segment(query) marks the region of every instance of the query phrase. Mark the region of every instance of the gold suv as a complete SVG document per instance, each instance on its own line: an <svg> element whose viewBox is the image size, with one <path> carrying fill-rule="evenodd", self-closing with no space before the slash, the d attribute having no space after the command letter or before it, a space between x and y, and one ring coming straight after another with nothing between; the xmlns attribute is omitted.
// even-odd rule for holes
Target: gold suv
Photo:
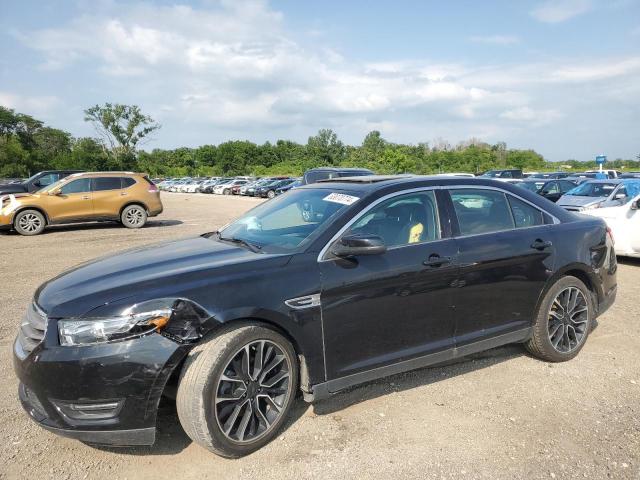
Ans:
<svg viewBox="0 0 640 480"><path fill-rule="evenodd" d="M163 209L158 188L146 175L128 172L102 172L98 173L82 173L74 174L31 194L21 194L0 196L0 228L13 229L23 235L35 235L41 233L47 225L88 221L109 220L120 221L126 228L140 228L146 223L147 218L160 214Z"/></svg>

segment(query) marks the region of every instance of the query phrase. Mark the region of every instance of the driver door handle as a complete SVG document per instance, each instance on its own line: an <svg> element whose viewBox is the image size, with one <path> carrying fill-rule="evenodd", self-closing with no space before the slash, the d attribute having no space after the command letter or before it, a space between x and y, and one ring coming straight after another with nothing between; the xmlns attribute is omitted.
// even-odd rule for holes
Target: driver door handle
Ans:
<svg viewBox="0 0 640 480"><path fill-rule="evenodd" d="M553 245L551 241L544 241L540 239L536 239L531 245L531 248L534 249L539 250L543 250L552 246Z"/></svg>
<svg viewBox="0 0 640 480"><path fill-rule="evenodd" d="M450 264L452 259L446 256L442 257L436 254L432 254L434 255L430 255L428 259L422 262L424 266L436 268L441 266Z"/></svg>
<svg viewBox="0 0 640 480"><path fill-rule="evenodd" d="M83 196L82 199L85 200L89 200L90 198L90 196Z"/></svg>

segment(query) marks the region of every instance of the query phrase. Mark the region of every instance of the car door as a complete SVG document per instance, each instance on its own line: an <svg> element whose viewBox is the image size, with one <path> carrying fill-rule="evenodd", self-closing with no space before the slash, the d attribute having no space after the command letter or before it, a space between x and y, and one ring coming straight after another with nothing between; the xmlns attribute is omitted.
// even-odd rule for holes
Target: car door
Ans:
<svg viewBox="0 0 640 480"><path fill-rule="evenodd" d="M92 179L92 190L94 210L94 214L95 218L115 218L119 217L120 211L127 201L127 192L122 189L121 177L115 176L107 177L96 177Z"/></svg>
<svg viewBox="0 0 640 480"><path fill-rule="evenodd" d="M378 235L385 241L387 252L376 255L361 255L350 258L337 258L328 253L319 259L322 286L321 297L327 379L331 380L451 348L453 344L454 327L451 302L453 286L457 273L455 258L457 253L455 241L443 234L434 190L423 190L414 193L394 194L389 198L381 199L356 217L332 244L339 242L342 236L356 234Z"/></svg>
<svg viewBox="0 0 640 480"><path fill-rule="evenodd" d="M458 247L459 281L453 300L456 311L456 348L500 335L512 334L528 327L532 324L535 308L539 295L552 272L555 256L553 232L549 224L552 218L527 201L498 189L471 187L459 187L448 190L451 208L454 212L452 226Z"/></svg>
<svg viewBox="0 0 640 480"><path fill-rule="evenodd" d="M54 223L85 219L91 217L93 213L93 209L90 179L86 178L81 178L66 183L59 188L55 194L51 194L45 197L46 210L49 218Z"/></svg>
<svg viewBox="0 0 640 480"><path fill-rule="evenodd" d="M555 203L557 202L562 195L559 182L555 180L551 180L553 181L546 182L543 186L540 191L540 195Z"/></svg>

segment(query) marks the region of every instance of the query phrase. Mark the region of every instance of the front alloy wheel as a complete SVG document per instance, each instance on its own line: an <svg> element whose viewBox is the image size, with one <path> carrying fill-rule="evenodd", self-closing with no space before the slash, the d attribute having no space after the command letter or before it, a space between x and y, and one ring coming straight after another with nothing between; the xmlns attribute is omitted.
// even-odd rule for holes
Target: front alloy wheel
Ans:
<svg viewBox="0 0 640 480"><path fill-rule="evenodd" d="M280 333L260 324L244 323L237 327L228 329L196 346L189 354L181 373L176 403L180 422L188 436L195 442L213 452L225 457L234 458L250 454L265 445L276 436L286 419L294 401L298 385L299 369L296 354L291 344Z"/></svg>
<svg viewBox="0 0 640 480"><path fill-rule="evenodd" d="M259 340L246 345L238 351L228 363L219 379L215 397L215 415L218 425L228 439L234 442L247 443L254 441L269 432L280 416L291 392L289 388L291 367L286 356L278 345L266 340Z"/></svg>

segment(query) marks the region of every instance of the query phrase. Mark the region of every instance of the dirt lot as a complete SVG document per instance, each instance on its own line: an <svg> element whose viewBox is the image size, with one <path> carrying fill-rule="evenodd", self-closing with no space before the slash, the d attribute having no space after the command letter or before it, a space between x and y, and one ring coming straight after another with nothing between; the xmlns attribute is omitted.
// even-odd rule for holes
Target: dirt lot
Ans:
<svg viewBox="0 0 640 480"><path fill-rule="evenodd" d="M550 365L531 358L518 346L499 348L450 365L411 372L361 387L311 407L299 401L292 421L278 439L259 452L237 461L223 460L192 444L178 425L174 407L168 402L162 408L156 446L132 449L98 449L52 435L36 426L23 412L16 397L17 382L11 365L11 346L19 320L39 283L74 265L101 255L134 246L211 231L257 203L254 199L164 193L165 213L140 230L132 231L108 224L58 227L41 236L27 239L14 234L0 235L0 434L0 478L110 479L291 478L421 478L640 478L640 262L623 261L618 271L619 293L617 304L600 319L600 323L579 356L569 363Z"/></svg>

